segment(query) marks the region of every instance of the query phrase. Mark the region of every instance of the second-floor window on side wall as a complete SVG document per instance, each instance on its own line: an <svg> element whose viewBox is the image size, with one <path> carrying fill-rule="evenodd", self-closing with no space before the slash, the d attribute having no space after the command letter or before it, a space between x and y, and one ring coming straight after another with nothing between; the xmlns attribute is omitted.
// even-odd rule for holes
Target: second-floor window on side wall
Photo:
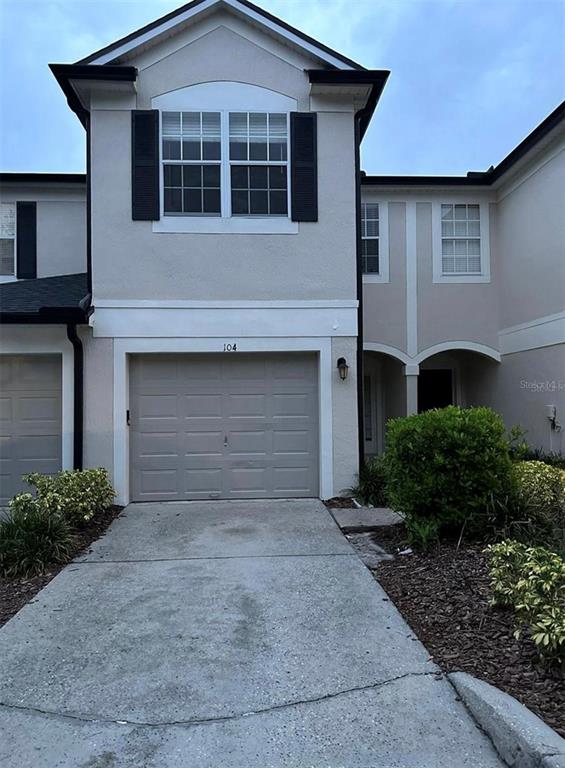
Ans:
<svg viewBox="0 0 565 768"><path fill-rule="evenodd" d="M362 203L362 270L363 274L379 274L379 203Z"/></svg>
<svg viewBox="0 0 565 768"><path fill-rule="evenodd" d="M16 227L16 208L15 203L0 203L0 276L14 276L15 272L15 249Z"/></svg>
<svg viewBox="0 0 565 768"><path fill-rule="evenodd" d="M480 206L476 204L456 204L441 204L441 241L442 273L446 275L476 275L481 273L480 213Z"/></svg>
<svg viewBox="0 0 565 768"><path fill-rule="evenodd" d="M164 112L162 119L162 140L164 211L166 215L192 215L219 216L221 212L221 116L219 112Z"/></svg>

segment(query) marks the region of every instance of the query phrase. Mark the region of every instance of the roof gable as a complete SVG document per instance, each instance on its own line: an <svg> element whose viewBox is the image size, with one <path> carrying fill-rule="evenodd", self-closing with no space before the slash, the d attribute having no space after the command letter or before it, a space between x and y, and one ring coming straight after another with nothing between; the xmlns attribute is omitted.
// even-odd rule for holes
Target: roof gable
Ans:
<svg viewBox="0 0 565 768"><path fill-rule="evenodd" d="M364 69L361 65L333 50L265 11L247 0L191 0L193 1L145 26L81 60L77 64L101 64L120 63L132 56L135 51L147 49L158 42L177 33L180 29L220 9L228 10L249 23L262 29L272 36L336 69Z"/></svg>

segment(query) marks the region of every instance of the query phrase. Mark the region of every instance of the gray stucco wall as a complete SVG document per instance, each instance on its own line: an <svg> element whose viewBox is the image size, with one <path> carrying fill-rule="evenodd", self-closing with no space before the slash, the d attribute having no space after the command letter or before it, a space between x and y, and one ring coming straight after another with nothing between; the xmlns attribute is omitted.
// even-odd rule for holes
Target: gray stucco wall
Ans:
<svg viewBox="0 0 565 768"><path fill-rule="evenodd" d="M355 244L354 120L352 112L320 112L318 116L318 146L319 222L300 224L298 234L175 234L153 232L151 222L133 222L131 218L131 118L129 109L95 109L92 114L93 298L170 299L335 299L356 297ZM227 29L220 28L141 71L138 86L138 105L147 107L152 97L175 88L204 81L233 80L274 88L304 104L310 90L305 72Z"/></svg>
<svg viewBox="0 0 565 768"><path fill-rule="evenodd" d="M465 369L466 391L469 405L487 405L502 414L508 427L520 425L527 430L526 438L529 444L548 450L565 452L565 429L560 432L551 431L546 412L546 405L557 405L557 419L565 426L565 344L552 346L505 355L501 364L484 360L478 365L469 363Z"/></svg>
<svg viewBox="0 0 565 768"><path fill-rule="evenodd" d="M332 398L333 410L333 459L334 495L339 495L348 488L352 487L358 468L358 429L356 392L357 388L356 352L357 342L354 337L332 338L332 360L336 361L343 356L349 364L348 378L343 382L339 377L338 371L334 369L333 374Z"/></svg>
<svg viewBox="0 0 565 768"><path fill-rule="evenodd" d="M35 201L37 208L37 277L45 277L86 272L86 190L79 185L67 186L53 184L45 185L4 183L0 190L0 202Z"/></svg>
<svg viewBox="0 0 565 768"><path fill-rule="evenodd" d="M557 147L549 147L544 156L551 158L544 164L526 173L518 185L511 182L500 191L497 213L496 245L498 256L498 271L501 289L500 295L501 328L507 328L565 310L565 143L562 138Z"/></svg>
<svg viewBox="0 0 565 768"><path fill-rule="evenodd" d="M381 343L406 351L406 204L390 202L388 207L390 282L385 284L377 283L365 283L363 291L364 297L364 315L365 341Z"/></svg>
<svg viewBox="0 0 565 768"><path fill-rule="evenodd" d="M108 471L111 479L113 474L113 339L93 338L91 329L82 328L80 336L83 342L84 356L84 466L88 468L105 467Z"/></svg>

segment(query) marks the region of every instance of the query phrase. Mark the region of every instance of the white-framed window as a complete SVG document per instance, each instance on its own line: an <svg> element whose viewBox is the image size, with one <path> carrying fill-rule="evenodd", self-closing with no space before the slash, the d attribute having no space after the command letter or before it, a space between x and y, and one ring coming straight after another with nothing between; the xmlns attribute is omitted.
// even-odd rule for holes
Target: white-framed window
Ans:
<svg viewBox="0 0 565 768"><path fill-rule="evenodd" d="M361 202L361 239L362 251L361 255L363 279L366 282L389 282L388 235L388 205L385 201L371 200Z"/></svg>
<svg viewBox="0 0 565 768"><path fill-rule="evenodd" d="M299 225L290 218L289 122L290 113L297 110L297 100L262 87L236 82L216 81L189 86L154 97L151 102L152 108L159 110L161 122L161 196L161 218L151 224L154 232L298 234Z"/></svg>
<svg viewBox="0 0 565 768"><path fill-rule="evenodd" d="M447 275L451 274L468 275L481 275L480 206L477 204L455 203L441 203L441 214L442 274Z"/></svg>
<svg viewBox="0 0 565 768"><path fill-rule="evenodd" d="M456 199L448 201L437 201L433 203L433 282L490 282L490 259L488 202Z"/></svg>
<svg viewBox="0 0 565 768"><path fill-rule="evenodd" d="M4 202L0 204L0 280L3 278L15 278L16 256L16 205L12 202Z"/></svg>

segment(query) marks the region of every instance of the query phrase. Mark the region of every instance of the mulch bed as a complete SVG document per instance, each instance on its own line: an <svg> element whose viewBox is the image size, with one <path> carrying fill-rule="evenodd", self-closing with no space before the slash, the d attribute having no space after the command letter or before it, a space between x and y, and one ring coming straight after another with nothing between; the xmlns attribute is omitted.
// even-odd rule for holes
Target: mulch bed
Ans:
<svg viewBox="0 0 565 768"><path fill-rule="evenodd" d="M12 577L8 578L0 577L0 627L11 618L62 570L66 564L54 564L42 575L31 577ZM80 554L102 535L115 518L119 515L123 507L113 506L108 509L95 515L91 521L82 529L75 534L76 545L73 552L73 558Z"/></svg>
<svg viewBox="0 0 565 768"><path fill-rule="evenodd" d="M491 607L487 561L481 546L463 543L458 550L455 544L444 544L429 551L397 556L395 560L383 562L374 572L381 584L437 663L446 672L465 671L496 686L519 700L565 738L565 679L558 669L543 665L538 661L534 645L526 636L516 641L513 635L515 624L510 610ZM374 534L374 541L392 554L401 549L405 533L402 525L388 527Z"/></svg>
<svg viewBox="0 0 565 768"><path fill-rule="evenodd" d="M353 497L333 497L323 502L327 508L331 509L340 508L353 508L356 506L353 501Z"/></svg>

